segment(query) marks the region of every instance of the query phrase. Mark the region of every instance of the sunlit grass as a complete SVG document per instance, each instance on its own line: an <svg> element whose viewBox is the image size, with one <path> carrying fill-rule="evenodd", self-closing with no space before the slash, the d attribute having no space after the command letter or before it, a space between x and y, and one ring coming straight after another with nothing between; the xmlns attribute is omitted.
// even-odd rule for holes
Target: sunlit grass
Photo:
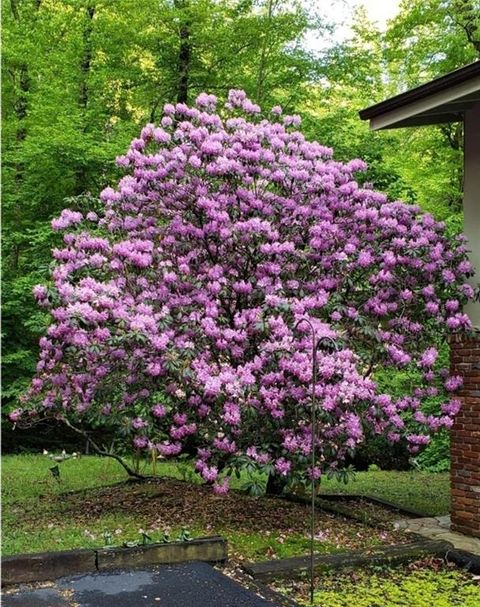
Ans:
<svg viewBox="0 0 480 607"><path fill-rule="evenodd" d="M128 512L121 509L89 517L88 510L94 507L95 496L89 490L120 484L113 490L112 497L121 504L126 486L121 484L129 479L122 467L115 460L93 456L82 456L77 459L70 459L58 464L61 476L56 480L49 469L55 465L47 455L4 455L2 459L2 528L3 554L103 546L105 532L112 533L115 544L141 539L139 530L144 529L157 540L166 529L148 527L151 522L134 511ZM421 510L428 514L444 514L448 509L448 475L413 472L394 472L374 471L356 474L356 480L346 485L324 478L322 482L322 492L337 492L366 493ZM222 534L228 537L232 552L244 558L257 560L267 558L272 554L280 558L305 553L308 549L308 538L294 532L284 535L220 527L213 529L207 527L189 528L193 536ZM201 482L189 464L161 461L156 464L155 474L193 482ZM84 490L87 499L83 517L79 517L72 511L70 502L62 498L62 494ZM337 545L329 539L318 544L318 551L337 551ZM145 461L140 464L144 474L154 474L151 462ZM148 499L149 492L155 493L155 486L144 485L141 499ZM248 480L243 476L232 481L233 488L239 488ZM173 539L182 530L177 527L169 530ZM372 542L377 541L372 533Z"/></svg>
<svg viewBox="0 0 480 607"><path fill-rule="evenodd" d="M349 493L364 494L378 497L402 506L416 510L428 517L448 514L450 507L449 473L431 473L411 470L413 471L377 471L359 472L355 474L355 479L347 484L323 477L320 491L327 493Z"/></svg>

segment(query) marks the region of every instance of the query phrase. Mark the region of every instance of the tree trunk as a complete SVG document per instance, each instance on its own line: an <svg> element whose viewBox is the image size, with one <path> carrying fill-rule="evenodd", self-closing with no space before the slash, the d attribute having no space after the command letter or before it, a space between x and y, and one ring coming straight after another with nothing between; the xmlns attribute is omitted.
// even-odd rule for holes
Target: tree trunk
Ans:
<svg viewBox="0 0 480 607"><path fill-rule="evenodd" d="M468 41L473 47L478 55L480 56L480 32L477 23L478 14L478 9L471 0L457 0L453 5L453 17L456 22L464 31Z"/></svg>
<svg viewBox="0 0 480 607"><path fill-rule="evenodd" d="M92 41L93 21L96 10L94 5L87 5L86 10L86 24L83 33L83 52L80 61L80 75L78 105L82 113L82 132L86 133L88 124L87 115L87 110L89 102L89 97L88 80L91 68L92 58ZM76 189L78 195L86 192L88 188L88 181L86 168L84 165L80 165L77 170L77 185Z"/></svg>
<svg viewBox="0 0 480 607"><path fill-rule="evenodd" d="M286 480L282 477L277 476L279 475L270 474L267 481L266 490L266 495L281 495L286 485Z"/></svg>
<svg viewBox="0 0 480 607"><path fill-rule="evenodd" d="M22 62L15 71L18 73L19 94L14 104L14 110L18 123L15 136L18 144L23 143L26 138L27 134L25 123L28 112L28 97L30 90L30 77L27 63ZM16 189L17 193L21 192L24 170L24 163L20 161L15 164L15 175ZM13 248L11 256L11 267L15 273L20 265L20 245L16 244ZM18 0L11 0L10 5L11 11L14 19L18 24L21 19ZM20 224L21 208L21 204L16 204L15 208L18 223ZM40 0L36 0L35 5L35 16L40 8L41 3Z"/></svg>
<svg viewBox="0 0 480 607"><path fill-rule="evenodd" d="M267 62L268 46L270 39L272 21L273 17L274 5L275 4L274 0L269 0L267 8L267 21L264 33L263 34L258 69L256 89L256 100L259 104L262 102L264 93L267 68Z"/></svg>
<svg viewBox="0 0 480 607"><path fill-rule="evenodd" d="M147 475L143 475L129 466L120 456L112 452L109 452L99 446L86 431L73 425L65 418L63 418L63 422L68 427L86 439L87 445L91 445L94 451L97 455L114 459L122 466L130 478L133 478L139 480L146 480L159 477L154 477Z"/></svg>
<svg viewBox="0 0 480 607"><path fill-rule="evenodd" d="M177 98L177 103L187 103L188 99L189 77L190 64L191 60L190 27L190 21L181 13L181 22L179 36L178 73ZM174 0L174 6L182 12L188 7L188 0Z"/></svg>
<svg viewBox="0 0 480 607"><path fill-rule="evenodd" d="M92 56L92 44L91 40L92 30L92 24L95 13L95 6L87 6L86 11L87 22L83 34L83 53L80 64L81 73L79 91L79 105L82 109L86 109L88 104L88 78L91 66Z"/></svg>

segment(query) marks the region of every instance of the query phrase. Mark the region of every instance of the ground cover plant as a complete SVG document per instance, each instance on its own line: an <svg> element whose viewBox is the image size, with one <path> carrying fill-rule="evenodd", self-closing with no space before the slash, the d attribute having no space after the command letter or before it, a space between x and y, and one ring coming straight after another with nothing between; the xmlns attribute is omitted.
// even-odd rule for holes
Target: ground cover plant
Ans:
<svg viewBox="0 0 480 607"><path fill-rule="evenodd" d="M141 529L154 540L160 540L166 531L174 539L186 528L192 536L221 534L228 538L232 557L236 560L255 560L296 556L307 553L309 544L309 516L304 506L290 503L278 498L254 497L235 491L229 496L216 496L204 485L186 480L185 468L169 462L158 463L156 473L168 477L148 482L126 482L125 472L115 461L89 455L60 463L60 481L51 475L52 462L46 455L2 456L2 540L4 554L103 546L106 532L115 544L142 540ZM320 552L336 552L350 549L406 541L403 534L354 522L328 512L318 512L316 550ZM424 479L409 479L409 487L420 491ZM232 486L238 489L246 480L242 478ZM150 466L145 472L153 472Z"/></svg>
<svg viewBox="0 0 480 607"><path fill-rule="evenodd" d="M453 566L446 565L442 560L427 559L404 566L393 568L386 567L324 572L316 578L314 600L316 607L350 607L355 604L359 607L388 606L400 605L407 607L476 607L480 601L480 587L477 577ZM309 582L305 580L296 580L289 582L277 582L272 585L275 589L297 600L300 605L309 604Z"/></svg>
<svg viewBox="0 0 480 607"><path fill-rule="evenodd" d="M365 169L363 161L335 162L330 149L305 139L298 130L299 116L283 116L281 107L273 107L267 119L242 91L232 90L221 109L213 95L200 94L194 107L166 104L159 125L148 124L118 163L127 173L115 187L103 190L100 203L87 213L66 208L51 226L65 231L62 248L55 249L51 284L34 288L38 302L52 313L52 323L42 340L37 374L21 408L10 415L13 422L28 423L43 415L53 415L83 433L82 424L108 427L138 450L155 451L164 456L195 455L197 471L220 494L227 493L232 474L244 469L268 474L270 489L289 483L308 483L330 469L337 470L370 433L386 436L390 442L405 441L413 454L428 443L430 433L450 427L460 403L448 396L462 381L436 365L439 339L470 324L460 308L472 293L466 281L471 271L462 239L448 239L444 226L412 205L387 201L386 196L356 182L353 175ZM380 390L369 374L379 367L405 368L411 364L422 371L410 394L397 398ZM312 330L317 338L336 339L340 349L319 354L316 395L320 403L315 442L319 465L311 469L312 431L310 427ZM443 404L432 411L429 400L444 395Z"/></svg>

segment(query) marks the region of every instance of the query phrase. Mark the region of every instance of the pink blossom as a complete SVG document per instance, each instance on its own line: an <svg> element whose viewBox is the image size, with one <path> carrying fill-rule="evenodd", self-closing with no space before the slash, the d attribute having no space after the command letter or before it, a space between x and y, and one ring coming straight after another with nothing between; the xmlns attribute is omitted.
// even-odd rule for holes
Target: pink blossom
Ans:
<svg viewBox="0 0 480 607"><path fill-rule="evenodd" d="M156 404L152 409L152 413L154 417L159 418L164 417L166 414L166 409L163 405L159 404Z"/></svg>
<svg viewBox="0 0 480 607"><path fill-rule="evenodd" d="M462 386L463 382L463 378L460 376L450 376L444 383L445 389L449 392L453 392L457 390Z"/></svg>
<svg viewBox="0 0 480 607"><path fill-rule="evenodd" d="M18 421L21 417L23 413L22 409L18 408L9 413L9 417L10 421L14 422L14 423Z"/></svg>
<svg viewBox="0 0 480 607"><path fill-rule="evenodd" d="M229 489L229 477L224 477L221 482L218 482L214 483L213 488L214 493L218 495L224 495L228 493Z"/></svg>
<svg viewBox="0 0 480 607"><path fill-rule="evenodd" d="M435 347L431 347L424 351L420 360L419 365L424 368L429 368L433 366L438 356L438 352Z"/></svg>
<svg viewBox="0 0 480 607"><path fill-rule="evenodd" d="M73 225L80 223L83 219L83 215L79 212L68 209L64 209L61 213L59 218L52 220L51 225L54 230L58 230L65 229Z"/></svg>
<svg viewBox="0 0 480 607"><path fill-rule="evenodd" d="M283 476L287 476L291 469L291 462L282 457L282 458L277 459L275 463L275 469L279 475Z"/></svg>
<svg viewBox="0 0 480 607"><path fill-rule="evenodd" d="M209 466L204 466L201 472L203 478L208 482L212 482L216 480L218 476L218 470L215 466L207 467Z"/></svg>
<svg viewBox="0 0 480 607"><path fill-rule="evenodd" d="M53 223L55 229L66 229L62 245L55 249L49 285L34 289L39 304L51 313L51 323L41 341L36 375L21 402L28 414L68 416L123 432L130 426L135 448L150 449L153 444L163 458L198 451L196 470L221 493L228 489L228 480L218 481L218 469L239 470L248 456L251 465L273 468L272 474L309 481L312 346L311 323L318 338L329 337L338 341L338 351L322 346L318 348L317 401L317 434L318 474L337 466L371 434L383 435L395 443L405 438L415 452L426 445L430 434L450 426L459 406L447 393L460 387L459 381L436 369L437 351L450 332L467 330L471 323L461 309L473 295L464 239L447 236L444 225L414 206L391 200L368 184L357 183L353 174L367 167L360 159L344 163L333 160L331 148L310 141L298 130L299 116L281 116L281 107L272 108L273 122L259 115L261 109L241 90L231 90L223 109L213 95L201 92L194 106L166 104L158 124L147 124L117 163L124 174L118 183L101 191L99 203L85 215L67 208ZM373 370L393 366L418 372L418 379L401 398L381 393L378 385L367 374ZM430 414L432 397L445 400L440 410Z"/></svg>
<svg viewBox="0 0 480 607"><path fill-rule="evenodd" d="M142 418L138 417L137 417L132 420L132 427L136 429L144 428L147 424Z"/></svg>

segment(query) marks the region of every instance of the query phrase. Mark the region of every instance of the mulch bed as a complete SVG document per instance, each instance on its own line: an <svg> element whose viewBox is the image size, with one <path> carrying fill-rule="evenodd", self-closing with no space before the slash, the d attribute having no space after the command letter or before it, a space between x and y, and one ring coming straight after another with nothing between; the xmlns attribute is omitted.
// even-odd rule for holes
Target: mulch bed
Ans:
<svg viewBox="0 0 480 607"><path fill-rule="evenodd" d="M322 496L319 496L321 507L328 509L346 510L359 519L382 525L389 525L394 521L400 518L408 518L408 515L380 505L363 498L353 499L348 498L335 500L322 500Z"/></svg>
<svg viewBox="0 0 480 607"><path fill-rule="evenodd" d="M309 510L304 504L294 503L273 497L252 497L240 492L232 491L226 496L216 496L209 487L172 479L163 479L93 489L61 496L63 513L86 525L96 518L106 515L122 512L135 515L135 519L147 521L150 528L159 529L182 526L207 529L216 532L226 529L243 532L292 533L308 534L310 527ZM346 548L359 548L371 541L372 530L355 521L349 520L336 514L319 510L317 514L317 528L320 540L331 541ZM379 542L384 543L400 543L404 535L400 532L392 530L381 530ZM51 513L55 517L63 518L60 513Z"/></svg>

